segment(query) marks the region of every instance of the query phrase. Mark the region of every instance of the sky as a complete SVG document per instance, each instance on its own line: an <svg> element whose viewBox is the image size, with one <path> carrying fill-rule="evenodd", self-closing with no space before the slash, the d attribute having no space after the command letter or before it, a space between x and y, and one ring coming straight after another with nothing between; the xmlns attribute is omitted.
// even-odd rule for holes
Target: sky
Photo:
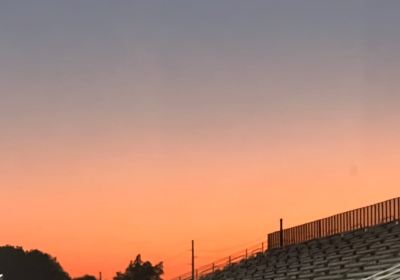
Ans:
<svg viewBox="0 0 400 280"><path fill-rule="evenodd" d="M204 264L266 239L266 235L278 228L280 217L287 227L399 196L400 167L400 30L400 1L249 0L152 0L148 1L64 0L3 0L0 4L0 191L2 211L0 245L10 244L39 249L55 256L72 276L102 272L105 279L112 279L116 271L122 271L138 253L154 263L165 261L165 280L190 270L190 248L192 238L196 243L196 264Z"/></svg>

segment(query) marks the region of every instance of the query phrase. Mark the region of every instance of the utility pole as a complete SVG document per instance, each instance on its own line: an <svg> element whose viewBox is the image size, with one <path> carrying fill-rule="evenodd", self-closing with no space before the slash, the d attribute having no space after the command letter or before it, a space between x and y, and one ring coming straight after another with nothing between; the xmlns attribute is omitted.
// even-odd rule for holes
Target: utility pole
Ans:
<svg viewBox="0 0 400 280"><path fill-rule="evenodd" d="M194 246L194 240L192 240L192 280L195 280L195 261Z"/></svg>

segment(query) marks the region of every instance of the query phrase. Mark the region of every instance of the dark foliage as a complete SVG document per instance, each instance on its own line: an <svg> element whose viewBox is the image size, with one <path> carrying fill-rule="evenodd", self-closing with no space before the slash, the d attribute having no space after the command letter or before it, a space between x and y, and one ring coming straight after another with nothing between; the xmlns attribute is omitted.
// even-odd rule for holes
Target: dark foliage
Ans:
<svg viewBox="0 0 400 280"><path fill-rule="evenodd" d="M97 280L95 276L89 275L85 275L80 277L74 278L72 279L74 280Z"/></svg>
<svg viewBox="0 0 400 280"><path fill-rule="evenodd" d="M45 253L38 250L25 251L20 247L4 246L0 248L0 274L3 274L3 279L8 280L70 280L69 276L63 269L56 259Z"/></svg>
<svg viewBox="0 0 400 280"><path fill-rule="evenodd" d="M116 276L112 279L117 280L162 280L161 276L163 273L163 263L161 262L154 266L149 261L143 262L140 255L138 255L134 262L131 261L124 273L118 272Z"/></svg>

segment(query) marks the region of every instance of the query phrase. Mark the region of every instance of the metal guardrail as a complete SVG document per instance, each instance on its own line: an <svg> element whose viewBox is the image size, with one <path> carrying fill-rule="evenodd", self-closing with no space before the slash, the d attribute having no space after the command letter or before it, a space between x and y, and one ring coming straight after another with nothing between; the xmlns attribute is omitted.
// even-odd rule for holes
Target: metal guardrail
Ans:
<svg viewBox="0 0 400 280"><path fill-rule="evenodd" d="M354 230L373 226L389 222L400 219L400 198L396 198L365 207L360 208L342 213L329 217L304 224L283 230L283 245L280 239L281 233L279 230L268 235L268 248L271 249L283 246L302 243L311 240L325 237Z"/></svg>
<svg viewBox="0 0 400 280"><path fill-rule="evenodd" d="M251 247L206 265L197 268L195 274L195 279L199 279L209 274L226 268L234 264L268 250L294 244L298 244L315 239L326 237L337 234L378 225L397 220L400 220L400 197L396 198L368 206L345 212L301 225L268 234L267 243L263 243ZM188 272L170 280L192 280L192 273ZM367 278L369 279L380 279L382 278ZM281 243L281 236L284 237Z"/></svg>

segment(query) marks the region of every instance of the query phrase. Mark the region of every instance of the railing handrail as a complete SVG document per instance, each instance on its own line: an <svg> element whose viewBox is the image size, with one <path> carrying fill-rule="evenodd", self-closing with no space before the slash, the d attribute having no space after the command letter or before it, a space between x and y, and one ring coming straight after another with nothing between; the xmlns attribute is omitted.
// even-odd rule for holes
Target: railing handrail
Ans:
<svg viewBox="0 0 400 280"><path fill-rule="evenodd" d="M327 217L283 230L283 245L290 245L302 243L317 238L321 238L354 230L370 227L400 219L400 198L398 197L371 205L344 212ZM280 231L275 231L275 232L268 234L268 248L270 249L280 247Z"/></svg>

